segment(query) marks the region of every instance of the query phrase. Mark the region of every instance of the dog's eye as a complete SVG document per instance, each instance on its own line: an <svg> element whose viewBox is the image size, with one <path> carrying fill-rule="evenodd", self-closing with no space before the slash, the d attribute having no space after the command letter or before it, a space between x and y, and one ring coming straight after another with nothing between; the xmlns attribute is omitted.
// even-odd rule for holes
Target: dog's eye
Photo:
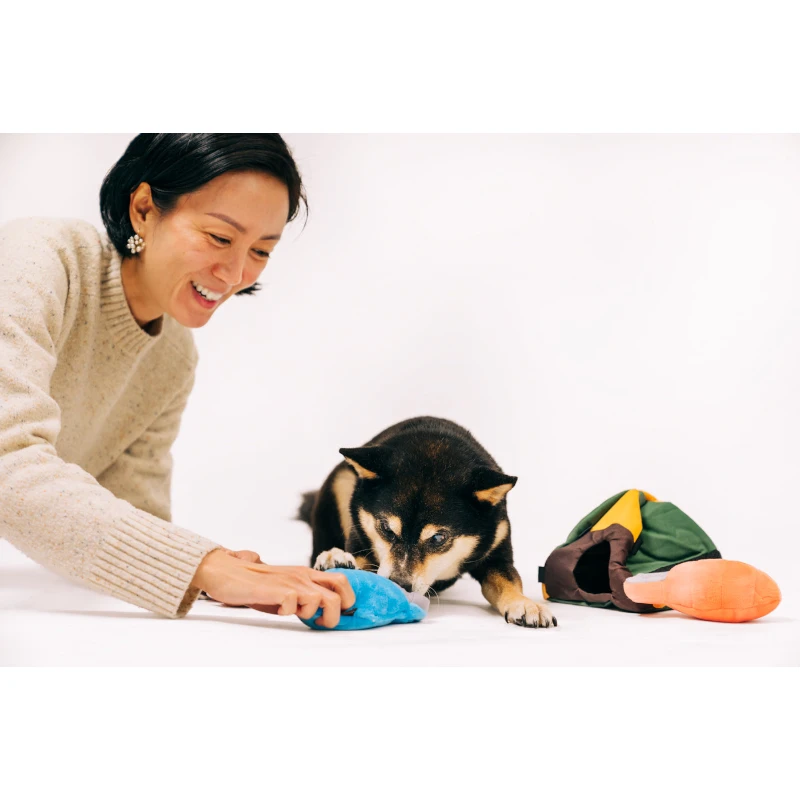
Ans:
<svg viewBox="0 0 800 800"><path fill-rule="evenodd" d="M433 546L438 547L444 544L447 540L449 538L447 534L443 532L439 532L430 537L429 541Z"/></svg>
<svg viewBox="0 0 800 800"><path fill-rule="evenodd" d="M384 537L388 539L389 541L393 541L396 537L394 532L389 525L385 520L381 520L379 524L380 531Z"/></svg>

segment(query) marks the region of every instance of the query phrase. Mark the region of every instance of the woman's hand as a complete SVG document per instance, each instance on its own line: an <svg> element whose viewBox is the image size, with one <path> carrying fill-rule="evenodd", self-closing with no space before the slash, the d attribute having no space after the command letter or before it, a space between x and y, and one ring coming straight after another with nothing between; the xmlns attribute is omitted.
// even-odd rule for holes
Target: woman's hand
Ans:
<svg viewBox="0 0 800 800"><path fill-rule="evenodd" d="M355 595L345 576L340 573L329 573L298 566L275 566L263 564L257 554L251 551L234 551L219 549L207 554L196 571L192 585L204 591L213 599L233 606L248 606L260 611L282 615L295 614L303 619L310 619L321 606L322 614L316 624L332 629L339 623L341 610L350 608L355 602Z"/></svg>

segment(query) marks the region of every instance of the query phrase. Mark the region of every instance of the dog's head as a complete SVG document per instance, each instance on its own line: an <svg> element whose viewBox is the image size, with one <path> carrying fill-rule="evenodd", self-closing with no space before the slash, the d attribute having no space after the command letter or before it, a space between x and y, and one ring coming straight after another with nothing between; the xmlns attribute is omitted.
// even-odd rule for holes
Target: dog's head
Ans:
<svg viewBox="0 0 800 800"><path fill-rule="evenodd" d="M425 593L438 581L451 582L502 542L509 534L505 497L518 479L476 462L475 455L444 439L416 434L393 441L390 447L381 445L339 450L357 477L351 503L353 523L362 541L368 542L377 562L374 566L379 574L410 590Z"/></svg>

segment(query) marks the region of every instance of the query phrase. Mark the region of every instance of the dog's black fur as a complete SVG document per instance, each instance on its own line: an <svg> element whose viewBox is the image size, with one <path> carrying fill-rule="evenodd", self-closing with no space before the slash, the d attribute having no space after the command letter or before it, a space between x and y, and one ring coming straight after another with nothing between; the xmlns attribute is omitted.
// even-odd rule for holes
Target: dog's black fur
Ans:
<svg viewBox="0 0 800 800"><path fill-rule="evenodd" d="M418 417L398 423L380 433L362 447L338 451L346 458L334 468L319 491L305 493L297 517L310 525L313 532L312 566L317 568L354 567L380 572L405 588L437 593L451 586L463 574L469 574L479 581L485 598L510 622L528 627L548 627L557 624L547 608L523 596L521 579L514 566L506 497L518 478L504 474L493 458L466 429L444 418Z"/></svg>

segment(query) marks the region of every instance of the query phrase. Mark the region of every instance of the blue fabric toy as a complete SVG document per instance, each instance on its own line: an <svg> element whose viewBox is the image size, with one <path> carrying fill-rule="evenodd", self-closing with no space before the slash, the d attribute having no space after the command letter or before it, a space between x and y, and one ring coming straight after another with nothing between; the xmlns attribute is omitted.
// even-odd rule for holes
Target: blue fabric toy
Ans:
<svg viewBox="0 0 800 800"><path fill-rule="evenodd" d="M416 593L409 593L390 580L374 573L362 570L335 568L327 571L343 573L347 578L355 594L356 599L353 608L343 611L338 625L334 628L327 628L317 625L315 621L321 616L321 609L310 619L300 620L313 630L357 630L382 626L394 623L418 622L425 617L429 606L429 600L423 595Z"/></svg>

